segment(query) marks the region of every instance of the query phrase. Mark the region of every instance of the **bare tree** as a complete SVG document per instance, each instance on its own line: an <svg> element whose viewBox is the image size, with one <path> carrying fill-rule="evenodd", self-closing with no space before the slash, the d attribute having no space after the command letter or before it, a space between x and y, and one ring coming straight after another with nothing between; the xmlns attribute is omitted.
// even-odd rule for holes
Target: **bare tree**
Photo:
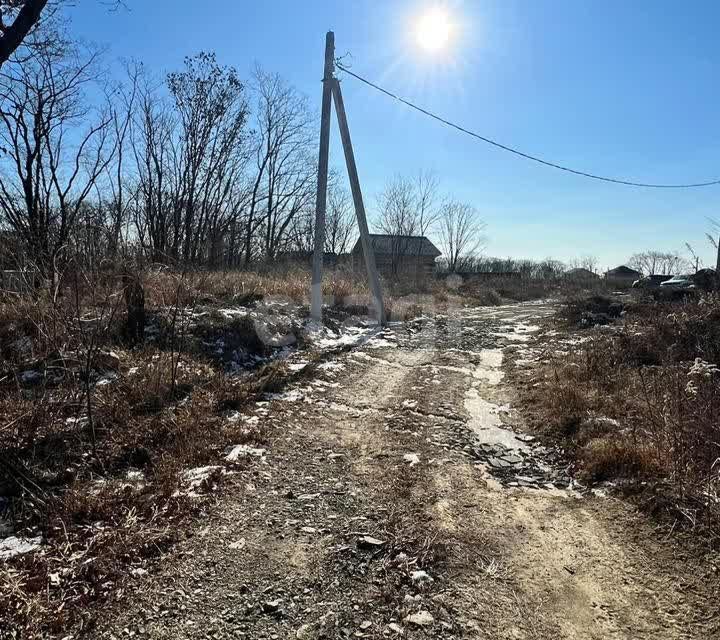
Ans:
<svg viewBox="0 0 720 640"><path fill-rule="evenodd" d="M171 257L176 257L180 241L181 221L180 204L177 197L179 178L174 161L177 157L174 143L175 119L168 101L158 95L157 88L144 77L138 91L137 105L134 113L131 131L131 144L138 183L132 205L139 243L149 254L152 262L165 262Z"/></svg>
<svg viewBox="0 0 720 640"><path fill-rule="evenodd" d="M352 200L348 191L335 180L331 180L328 186L325 250L336 255L347 252L350 248L350 243L353 238L356 226L355 215Z"/></svg>
<svg viewBox="0 0 720 640"><path fill-rule="evenodd" d="M597 273L599 261L596 256L586 255L574 259L569 262L568 266L573 269L577 268L581 269L585 269L593 273Z"/></svg>
<svg viewBox="0 0 720 640"><path fill-rule="evenodd" d="M202 53L185 59L185 70L168 74L167 82L173 101L179 127L177 144L180 182L177 203L182 210L182 240L181 259L186 262L197 262L202 256L203 242L209 239L216 244L220 232L227 228L229 210L224 209L230 200L229 195L243 172L245 157L245 130L249 112L243 85L235 68L219 66L214 53Z"/></svg>
<svg viewBox="0 0 720 640"><path fill-rule="evenodd" d="M255 124L257 135L253 152L255 165L245 224L245 262L249 263L258 250L268 258L273 258L277 251L291 242L290 231L304 211L311 207L315 186L314 142L312 125L314 121L306 97L290 86L278 75L268 73L258 66L253 73L253 87L257 101ZM254 246L256 237L262 240Z"/></svg>
<svg viewBox="0 0 720 640"><path fill-rule="evenodd" d="M634 254L629 260L628 264L645 275L659 275L674 274L687 267L687 261L675 252L664 252L651 250Z"/></svg>
<svg viewBox="0 0 720 640"><path fill-rule="evenodd" d="M0 68L7 61L20 46L28 35L38 24L41 14L48 4L48 0L0 0Z"/></svg>
<svg viewBox="0 0 720 640"><path fill-rule="evenodd" d="M456 272L462 267L463 261L474 256L482 246L485 240L483 233L486 224L479 219L477 210L471 205L454 200L450 200L443 205L440 212L440 232L449 271Z"/></svg>
<svg viewBox="0 0 720 640"><path fill-rule="evenodd" d="M56 262L71 236L75 224L92 191L113 157L116 147L110 127L111 117L107 110L99 111L91 108L84 91L97 75L97 57L96 53L74 50L59 57L50 52L40 52L25 64L0 74L0 140L4 153L0 163L0 213L6 222L23 240L30 255L36 258L43 274L54 279Z"/></svg>
<svg viewBox="0 0 720 640"><path fill-rule="evenodd" d="M440 217L440 211L438 206L439 190L439 180L437 176L434 172L426 171L422 171L417 174L414 181L415 193L415 209L417 217L417 222L416 226L420 235L427 235L430 230L438 221Z"/></svg>

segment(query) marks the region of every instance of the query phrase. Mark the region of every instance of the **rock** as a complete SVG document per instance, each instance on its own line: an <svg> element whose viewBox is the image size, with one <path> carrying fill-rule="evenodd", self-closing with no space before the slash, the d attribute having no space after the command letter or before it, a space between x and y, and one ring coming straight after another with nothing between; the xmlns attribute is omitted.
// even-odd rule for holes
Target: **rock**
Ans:
<svg viewBox="0 0 720 640"><path fill-rule="evenodd" d="M496 469L507 469L513 466L512 463L500 458L493 457L488 460L488 464L492 467Z"/></svg>
<svg viewBox="0 0 720 640"><path fill-rule="evenodd" d="M358 539L357 543L358 547L365 548L378 548L383 546L387 543L385 541L366 535Z"/></svg>
<svg viewBox="0 0 720 640"><path fill-rule="evenodd" d="M239 458L254 457L263 458L266 454L266 449L262 448L254 448L246 444L240 444L229 448L225 457L228 462L236 462Z"/></svg>
<svg viewBox="0 0 720 640"><path fill-rule="evenodd" d="M417 464L419 464L420 460L419 456L416 454L412 453L410 454L405 454L403 457L404 461L408 463L411 467Z"/></svg>
<svg viewBox="0 0 720 640"><path fill-rule="evenodd" d="M410 575L412 581L417 584L421 584L430 583L435 580L426 572L422 570L416 570L418 571L413 571Z"/></svg>
<svg viewBox="0 0 720 640"><path fill-rule="evenodd" d="M261 604L264 613L270 613L274 614L280 612L281 600L277 599L275 600L267 601Z"/></svg>
<svg viewBox="0 0 720 640"><path fill-rule="evenodd" d="M434 623L434 618L428 611L424 610L417 613L408 616L403 620L406 622L418 626L428 626Z"/></svg>
<svg viewBox="0 0 720 640"><path fill-rule="evenodd" d="M535 437L527 434L516 434L516 438L522 442L527 443L535 441Z"/></svg>
<svg viewBox="0 0 720 640"><path fill-rule="evenodd" d="M388 629L393 632L397 634L402 635L404 632L404 628L400 625L396 623L392 623L388 624Z"/></svg>
<svg viewBox="0 0 720 640"><path fill-rule="evenodd" d="M296 630L295 636L297 640L311 640L312 636L312 626L309 624L305 624Z"/></svg>
<svg viewBox="0 0 720 640"><path fill-rule="evenodd" d="M516 455L506 455L501 458L507 462L514 466L518 466L522 464L525 460L521 457Z"/></svg>
<svg viewBox="0 0 720 640"><path fill-rule="evenodd" d="M317 529L313 527L306 526L301 528L301 532L309 534L313 534L317 533Z"/></svg>
<svg viewBox="0 0 720 640"><path fill-rule="evenodd" d="M368 629L372 626L372 622L368 620L364 620L360 625L360 629L362 630L366 630Z"/></svg>

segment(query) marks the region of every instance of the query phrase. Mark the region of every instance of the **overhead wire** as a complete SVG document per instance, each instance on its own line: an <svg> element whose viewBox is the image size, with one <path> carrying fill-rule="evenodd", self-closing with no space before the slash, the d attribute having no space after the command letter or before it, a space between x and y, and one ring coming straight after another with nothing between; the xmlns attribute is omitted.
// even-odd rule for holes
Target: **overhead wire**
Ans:
<svg viewBox="0 0 720 640"><path fill-rule="evenodd" d="M497 148L537 163L559 170L594 180L623 185L636 187L662 189L685 189L706 187L720 185L720 179L688 183L646 183L594 174L559 164L524 152L477 133L413 103L350 70L339 61L335 61L335 66L350 76L393 99L443 124L482 141Z"/></svg>

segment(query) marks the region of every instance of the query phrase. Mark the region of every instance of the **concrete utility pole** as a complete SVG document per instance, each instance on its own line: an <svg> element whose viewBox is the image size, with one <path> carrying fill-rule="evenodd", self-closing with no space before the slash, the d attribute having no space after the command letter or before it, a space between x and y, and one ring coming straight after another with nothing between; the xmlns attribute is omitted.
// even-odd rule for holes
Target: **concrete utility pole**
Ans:
<svg viewBox="0 0 720 640"><path fill-rule="evenodd" d="M382 292L381 286L376 266L374 251L370 243L369 233L360 184L343 100L339 81L333 78L332 85L332 91L344 152L356 215L358 222L362 247L377 318L379 324L385 324L385 316Z"/></svg>
<svg viewBox="0 0 720 640"><path fill-rule="evenodd" d="M314 320L322 321L322 273L325 237L325 224L328 171L330 123L332 103L334 99L358 225L364 257L378 323L385 324L385 316L381 285L376 267L374 250L370 244L369 232L355 160L339 82L334 76L334 33L330 30L326 35L319 154L313 265L311 296L311 315Z"/></svg>
<svg viewBox="0 0 720 640"><path fill-rule="evenodd" d="M322 272L325 236L325 225L328 171L329 143L331 111L331 88L333 80L334 62L334 33L330 30L326 36L323 84L318 172L316 200L316 213L313 264L311 296L311 315L314 320L320 321L322 316Z"/></svg>

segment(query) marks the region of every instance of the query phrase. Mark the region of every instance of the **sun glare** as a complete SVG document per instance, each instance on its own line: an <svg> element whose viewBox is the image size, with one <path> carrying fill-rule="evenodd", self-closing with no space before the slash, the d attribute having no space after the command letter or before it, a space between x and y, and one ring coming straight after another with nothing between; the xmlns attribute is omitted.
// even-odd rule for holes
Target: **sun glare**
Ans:
<svg viewBox="0 0 720 640"><path fill-rule="evenodd" d="M436 52L444 49L447 45L452 33L452 25L449 19L447 12L441 8L434 8L425 12L417 21L415 33L417 43L425 50L431 52Z"/></svg>

